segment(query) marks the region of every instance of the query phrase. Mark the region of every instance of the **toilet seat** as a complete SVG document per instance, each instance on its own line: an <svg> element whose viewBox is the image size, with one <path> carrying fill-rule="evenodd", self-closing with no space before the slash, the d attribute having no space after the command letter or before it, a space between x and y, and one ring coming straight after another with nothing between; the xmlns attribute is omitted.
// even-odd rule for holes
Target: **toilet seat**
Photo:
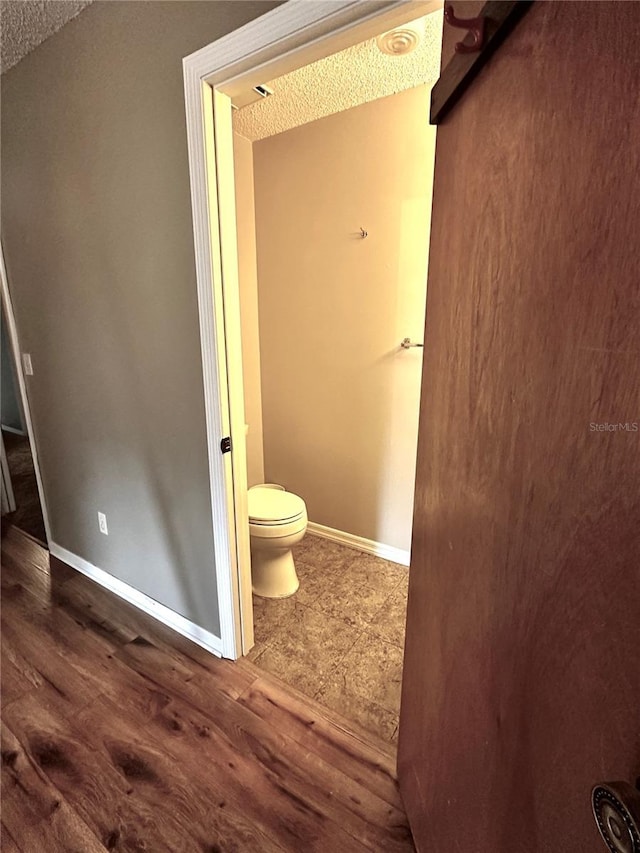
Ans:
<svg viewBox="0 0 640 853"><path fill-rule="evenodd" d="M303 500L298 496L288 492L270 488L254 487L248 491L248 509L249 521L252 526L267 527L287 526L306 518L306 506Z"/></svg>

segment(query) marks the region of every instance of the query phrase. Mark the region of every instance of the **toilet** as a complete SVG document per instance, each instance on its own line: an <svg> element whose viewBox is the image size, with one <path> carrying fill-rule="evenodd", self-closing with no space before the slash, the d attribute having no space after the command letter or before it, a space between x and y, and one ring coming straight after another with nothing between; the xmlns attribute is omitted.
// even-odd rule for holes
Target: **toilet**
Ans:
<svg viewBox="0 0 640 853"><path fill-rule="evenodd" d="M264 598L283 598L295 594L299 585L291 549L302 540L306 531L308 522L306 506L302 499L276 484L264 484L248 489L248 505L253 593Z"/></svg>

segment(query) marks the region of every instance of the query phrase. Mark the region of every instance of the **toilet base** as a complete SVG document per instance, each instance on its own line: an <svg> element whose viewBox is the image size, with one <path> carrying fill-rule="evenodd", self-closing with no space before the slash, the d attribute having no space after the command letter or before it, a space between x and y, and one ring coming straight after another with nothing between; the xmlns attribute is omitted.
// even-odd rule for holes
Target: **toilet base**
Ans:
<svg viewBox="0 0 640 853"><path fill-rule="evenodd" d="M294 594L299 589L299 581L296 571L291 548L274 548L271 540L269 550L251 548L252 577L252 589L257 596L268 598L285 598Z"/></svg>

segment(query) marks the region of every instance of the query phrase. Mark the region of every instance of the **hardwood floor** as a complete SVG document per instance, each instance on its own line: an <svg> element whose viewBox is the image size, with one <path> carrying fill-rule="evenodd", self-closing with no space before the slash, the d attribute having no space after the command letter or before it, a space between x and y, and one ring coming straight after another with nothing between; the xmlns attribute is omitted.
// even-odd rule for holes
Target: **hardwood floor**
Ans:
<svg viewBox="0 0 640 853"><path fill-rule="evenodd" d="M88 853L101 850L230 853L234 851L410 851L414 849L395 781L395 750L262 671L246 659L235 663L219 660L149 618L54 559L21 532L11 528L2 541L2 851Z"/></svg>

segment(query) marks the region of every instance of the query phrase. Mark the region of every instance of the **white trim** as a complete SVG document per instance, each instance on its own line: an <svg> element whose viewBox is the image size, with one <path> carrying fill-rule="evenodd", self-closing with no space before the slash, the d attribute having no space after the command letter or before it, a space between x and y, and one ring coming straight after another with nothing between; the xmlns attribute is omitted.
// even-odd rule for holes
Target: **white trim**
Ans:
<svg viewBox="0 0 640 853"><path fill-rule="evenodd" d="M321 2L309 2L305 0L290 0L183 59L183 66L196 76L198 80L221 89L232 97L251 84L276 77L380 33L386 29L442 8L443 0L325 0Z"/></svg>
<svg viewBox="0 0 640 853"><path fill-rule="evenodd" d="M228 496L234 493L230 454L222 454L220 444L223 437L230 435L225 349L219 229L216 205L210 203L210 181L215 179L215 163L213 159L213 108L210 88L185 66L185 93L195 253L204 389L215 566L222 649L224 657L235 659L240 655L240 623L237 584L236 544L232 525L236 523L228 507ZM206 134L210 136L205 146Z"/></svg>
<svg viewBox="0 0 640 853"><path fill-rule="evenodd" d="M16 321L9 288L3 248L0 243L0 275L2 302L5 312L10 345L14 361L15 371L18 381L19 393L28 435L37 484L47 543L51 543L51 531L39 461L37 445L28 397L26 381L24 375Z"/></svg>
<svg viewBox="0 0 640 853"><path fill-rule="evenodd" d="M222 657L222 643L221 639L126 583L51 541L49 550L52 555L78 571L114 594L205 649L219 657Z"/></svg>
<svg viewBox="0 0 640 853"><path fill-rule="evenodd" d="M230 119L215 114L224 102L213 95L212 89L231 97L254 80L261 83L400 24L441 8L443 0L327 0L323 3L291 0L183 59L183 66L189 164L203 373L215 561L223 656L235 659L252 644L252 614L246 605L251 585L249 555L249 532L246 514L246 473L243 481L243 450L221 455L220 440L230 434L237 442L244 441L244 411L235 385L236 363L229 369L229 362L241 352L237 314L239 298L235 269L237 257L235 226L230 214L228 190L219 194L220 179L228 165L221 157L232 145Z"/></svg>
<svg viewBox="0 0 640 853"><path fill-rule="evenodd" d="M236 562L236 574L240 612L241 654L247 654L254 644L254 630L248 506L245 412L238 263L232 118L231 98L218 90L212 88L216 170L215 183L219 212L220 242L227 250L221 253L225 329L224 330L230 416L230 433L232 441L231 458L233 477L233 502L229 514L235 522Z"/></svg>
<svg viewBox="0 0 640 853"><path fill-rule="evenodd" d="M372 554L395 563L408 567L410 563L410 551L391 546L315 523L309 521L307 531L313 535L348 546L363 552Z"/></svg>
<svg viewBox="0 0 640 853"><path fill-rule="evenodd" d="M1 423L0 428L2 431L18 435L23 437L26 436L26 432L24 430L18 429Z"/></svg>

